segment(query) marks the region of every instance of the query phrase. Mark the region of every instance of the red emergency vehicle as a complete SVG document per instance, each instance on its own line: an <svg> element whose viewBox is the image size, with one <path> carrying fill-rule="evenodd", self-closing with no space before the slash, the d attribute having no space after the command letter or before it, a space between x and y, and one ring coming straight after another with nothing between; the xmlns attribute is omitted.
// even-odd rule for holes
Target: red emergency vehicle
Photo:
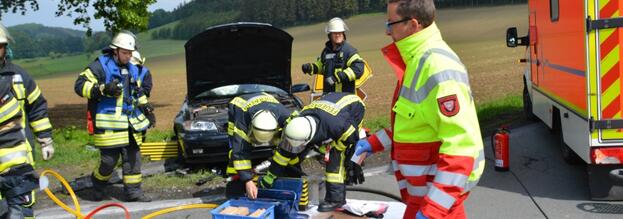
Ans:
<svg viewBox="0 0 623 219"><path fill-rule="evenodd" d="M521 45L526 46L526 57L521 61L526 63L526 69L524 73L524 110L529 118L539 119L560 136L562 157L568 162L574 164L583 163L587 165L592 200L623 200L623 96L621 92L623 85L623 63L621 59L623 40L623 1L615 0L596 0L574 1L552 0L529 0L529 25L527 36L518 37L516 28L512 27L507 30L507 46L514 47Z"/></svg>

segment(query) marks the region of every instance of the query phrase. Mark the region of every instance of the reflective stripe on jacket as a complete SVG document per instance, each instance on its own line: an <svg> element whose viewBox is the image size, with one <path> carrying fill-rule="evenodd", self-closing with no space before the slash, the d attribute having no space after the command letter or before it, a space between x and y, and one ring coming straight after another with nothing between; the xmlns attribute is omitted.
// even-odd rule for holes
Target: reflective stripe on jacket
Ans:
<svg viewBox="0 0 623 219"><path fill-rule="evenodd" d="M331 41L327 41L321 55L313 65L313 70L315 74L321 74L325 77L332 75L337 81L334 87L327 83L323 83L323 92L342 92L355 93L355 80L360 78L364 71L364 64L363 60L357 52L358 51L347 42L345 42L334 51Z"/></svg>
<svg viewBox="0 0 623 219"><path fill-rule="evenodd" d="M477 183L484 169L484 156L482 139L466 70L457 56L442 39L435 23L423 30L395 43L395 47L389 46L384 49L385 56L395 70L401 71L396 74L401 75L392 104L392 130L382 130L369 139L375 151L392 149L392 159L402 196L408 206L416 206L420 209L407 209L406 216L419 210L431 218L442 218L452 215L455 207L461 205L468 193ZM399 64L396 58L398 50L405 64Z"/></svg>
<svg viewBox="0 0 623 219"><path fill-rule="evenodd" d="M122 94L118 97L101 96L96 111L95 124L96 128L108 130L123 130L128 129L128 120L134 131L141 131L146 130L149 125L149 121L143 114L137 106L139 105L139 98L136 93L138 77L139 72L137 66L127 63L128 76L122 74L123 69L119 67L111 56L101 55L98 59L103 68L105 75L105 84L112 82L116 78L124 85Z"/></svg>
<svg viewBox="0 0 623 219"><path fill-rule="evenodd" d="M149 122L137 106L141 105L139 102L139 91L143 80L139 77L138 68L130 63L127 64L128 73L127 82L121 73L122 69L118 67L114 60L112 55L102 55L90 64L80 75L76 81L74 89L77 94L88 99L89 112L93 113L95 118L94 123L94 133L93 137L95 146L111 148L114 147L121 147L129 145L131 136L140 146L142 138L140 131L144 130L149 126ZM123 91L121 96L117 98L104 96L100 91L99 86L110 82L116 77L123 85ZM134 135L130 136L130 127L133 134Z"/></svg>
<svg viewBox="0 0 623 219"><path fill-rule="evenodd" d="M230 149L229 156L229 161L227 169L227 173L232 175L239 174L241 181L247 181L252 179L254 175L252 169L251 154L253 150L253 146L254 142L250 131L251 121L254 114L261 110L268 110L276 116L280 130L292 113L292 111L279 102L274 96L266 93L255 93L243 95L236 97L229 102L228 109L228 132ZM271 146L277 145L280 140L281 133L276 133Z"/></svg>
<svg viewBox="0 0 623 219"><path fill-rule="evenodd" d="M44 98L40 89L32 78L27 74L25 70L14 64L8 61L0 71L0 75L8 80L6 83L11 84L13 96L17 99L22 113L21 125L24 129L29 124L36 137L41 138L52 137L52 126L49 119L48 114L47 100Z"/></svg>
<svg viewBox="0 0 623 219"><path fill-rule="evenodd" d="M324 142L331 141L333 146L340 151L344 151L348 147L356 143L359 138L359 130L365 114L365 105L361 99L355 95L347 93L328 93L317 100L304 107L299 116L305 116L309 115L315 117L318 121L316 132L308 145L323 145Z"/></svg>

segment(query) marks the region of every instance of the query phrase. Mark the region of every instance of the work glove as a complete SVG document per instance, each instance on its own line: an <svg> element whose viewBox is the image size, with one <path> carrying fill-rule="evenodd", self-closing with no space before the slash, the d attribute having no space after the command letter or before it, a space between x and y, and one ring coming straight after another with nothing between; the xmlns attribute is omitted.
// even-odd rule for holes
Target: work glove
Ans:
<svg viewBox="0 0 623 219"><path fill-rule="evenodd" d="M361 166L360 165L349 160L345 161L346 177L346 182L345 182L347 185L360 184L364 183L365 179L365 177Z"/></svg>
<svg viewBox="0 0 623 219"><path fill-rule="evenodd" d="M144 114L149 121L150 123L149 128L151 128L155 127L156 123L156 117L155 115L153 106L149 103L145 105L144 105L142 110Z"/></svg>
<svg viewBox="0 0 623 219"><path fill-rule="evenodd" d="M373 153L371 144L369 143L367 139L361 139L356 143L355 150L355 155L358 156L365 152L366 152L369 154Z"/></svg>
<svg viewBox="0 0 623 219"><path fill-rule="evenodd" d="M324 80L325 82L326 83L330 85L330 86L334 86L337 81L333 75L329 75L331 76L326 76Z"/></svg>
<svg viewBox="0 0 623 219"><path fill-rule="evenodd" d="M52 158L54 153L53 141L51 137L46 137L44 138L37 138L37 140L40 145L41 150L42 152L42 156L43 160L48 160Z"/></svg>
<svg viewBox="0 0 623 219"><path fill-rule="evenodd" d="M428 219L430 218L426 216L420 211L418 211L416 215L416 219Z"/></svg>
<svg viewBox="0 0 623 219"><path fill-rule="evenodd" d="M261 177L261 180L258 181L259 187L265 189L269 189L272 187L274 180L278 179L277 178L277 176L276 176L269 171L265 176Z"/></svg>
<svg viewBox="0 0 623 219"><path fill-rule="evenodd" d="M123 86L118 79L113 79L112 81L106 84L100 85L100 89L103 95L114 97L118 97L122 94L123 88Z"/></svg>
<svg viewBox="0 0 623 219"><path fill-rule="evenodd" d="M314 73L313 70L313 64L311 63L306 63L301 66L301 68L303 73L306 74L310 75Z"/></svg>

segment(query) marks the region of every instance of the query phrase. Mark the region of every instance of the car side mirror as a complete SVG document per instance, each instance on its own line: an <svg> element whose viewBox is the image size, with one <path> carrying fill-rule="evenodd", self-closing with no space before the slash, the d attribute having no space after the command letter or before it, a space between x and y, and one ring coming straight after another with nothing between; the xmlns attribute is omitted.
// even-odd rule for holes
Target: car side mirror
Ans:
<svg viewBox="0 0 623 219"><path fill-rule="evenodd" d="M517 28L515 27L511 27L507 29L506 36L506 43L507 47L517 47L517 42L518 38L517 33Z"/></svg>
<svg viewBox="0 0 623 219"><path fill-rule="evenodd" d="M529 43L529 36L519 37L518 38L517 32L517 28L515 27L511 27L507 29L506 36L506 41L507 47L517 47L518 45L527 46Z"/></svg>
<svg viewBox="0 0 623 219"><path fill-rule="evenodd" d="M305 83L301 83L303 84L296 84L291 87L292 93L298 93L302 92L309 91L311 90L309 85Z"/></svg>

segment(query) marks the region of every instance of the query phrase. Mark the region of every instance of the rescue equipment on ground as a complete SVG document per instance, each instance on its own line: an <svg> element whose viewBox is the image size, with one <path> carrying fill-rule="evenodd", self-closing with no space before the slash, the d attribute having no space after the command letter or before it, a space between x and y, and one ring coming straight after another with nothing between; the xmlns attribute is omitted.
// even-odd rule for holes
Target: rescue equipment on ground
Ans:
<svg viewBox="0 0 623 219"><path fill-rule="evenodd" d="M61 175L56 172L52 170L44 170L40 175L40 180L39 182L40 190L42 190L59 206L65 210L69 213L74 215L79 219L88 219L92 218L95 214L104 209L111 207L117 207L123 209L125 214L125 219L130 219L130 215L129 211L125 206L120 203L108 203L100 206L95 209L85 216L81 212L80 205L75 194L73 190L65 179ZM68 192L76 208L72 209L60 200L50 191L49 186L49 181L46 175L51 175L58 179ZM178 206L160 210L147 215L141 219L150 219L160 215L182 210L202 208L209 209L213 209L218 205L214 204L207 203L205 204L193 204L181 206Z"/></svg>
<svg viewBox="0 0 623 219"><path fill-rule="evenodd" d="M163 160L169 158L174 158L178 156L178 143L174 141L168 142L146 142L140 145L141 156L149 156L150 160L154 161Z"/></svg>
<svg viewBox="0 0 623 219"><path fill-rule="evenodd" d="M504 126L497 129L495 133L491 137L492 141L491 143L494 155L495 163L495 171L509 171L509 150L510 134L509 136L510 131Z"/></svg>

